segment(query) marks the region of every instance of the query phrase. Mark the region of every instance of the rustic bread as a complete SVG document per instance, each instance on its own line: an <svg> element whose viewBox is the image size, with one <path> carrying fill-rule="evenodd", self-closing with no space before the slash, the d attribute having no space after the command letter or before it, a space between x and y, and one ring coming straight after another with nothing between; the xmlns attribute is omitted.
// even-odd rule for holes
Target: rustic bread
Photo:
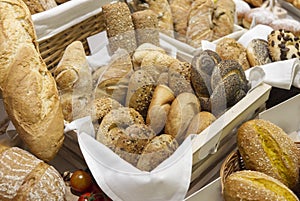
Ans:
<svg viewBox="0 0 300 201"><path fill-rule="evenodd" d="M254 39L249 42L247 47L246 50L247 58L251 67L256 66L265 65L263 64L271 63L272 61L270 56L268 47L268 43L266 40L260 39Z"/></svg>
<svg viewBox="0 0 300 201"><path fill-rule="evenodd" d="M223 196L225 201L236 201L241 200L245 201L260 200L260 201L264 200L268 200L272 201L274 200L289 201L300 201L297 197L288 187L278 180L270 176L260 172L256 171L243 170L233 173L227 177L225 181L224 186Z"/></svg>
<svg viewBox="0 0 300 201"><path fill-rule="evenodd" d="M75 119L89 115L89 110L86 109L90 104L92 100L92 92L93 88L92 79L92 74L87 61L85 51L83 45L80 41L75 41L67 46L61 59L57 67L53 70L53 74L57 84L59 90L61 103L62 103L64 118L68 123Z"/></svg>
<svg viewBox="0 0 300 201"><path fill-rule="evenodd" d="M246 169L259 171L277 179L287 186L292 189L295 188L299 181L299 151L293 141L281 128L269 121L261 119L253 119L242 124L239 128L237 134L237 142L239 151L245 164Z"/></svg>
<svg viewBox="0 0 300 201"><path fill-rule="evenodd" d="M4 201L15 200L64 200L65 190L66 186L60 174L54 167L49 165L36 157L30 153L24 150L17 147L7 147L0 144L0 172L1 176L0 185L1 186L0 193L0 200Z"/></svg>
<svg viewBox="0 0 300 201"><path fill-rule="evenodd" d="M42 12L53 8L57 6L57 2L54 0L22 0L25 2L29 9L32 15L33 14L34 14Z"/></svg>
<svg viewBox="0 0 300 201"><path fill-rule="evenodd" d="M171 135L165 134L161 134L161 135L154 137L145 147L142 153L139 158L137 165L136 165L138 169L145 171L151 171L155 168L162 162L172 155L176 150L179 146L175 138Z"/></svg>

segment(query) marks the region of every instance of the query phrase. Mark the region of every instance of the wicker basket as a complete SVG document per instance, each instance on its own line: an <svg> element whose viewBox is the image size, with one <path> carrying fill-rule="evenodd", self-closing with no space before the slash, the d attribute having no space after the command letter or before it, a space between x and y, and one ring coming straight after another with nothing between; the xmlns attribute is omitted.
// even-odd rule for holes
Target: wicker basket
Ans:
<svg viewBox="0 0 300 201"><path fill-rule="evenodd" d="M222 189L222 193L223 193L223 189L226 178L231 174L238 171L246 169L242 158L238 150L234 150L226 157L221 167L220 171L221 185ZM296 145L299 150L300 150L300 142L295 142ZM299 160L299 165L297 166L300 166L300 162Z"/></svg>
<svg viewBox="0 0 300 201"><path fill-rule="evenodd" d="M68 45L75 41L81 41L83 44L86 54L86 55L90 55L90 52L87 40L88 37L96 34L104 30L105 30L105 24L102 11L100 13L89 18L49 38L43 41L39 41L39 47L41 54L42 58L43 58L47 65L49 70L50 70L57 66L63 55L64 51Z"/></svg>

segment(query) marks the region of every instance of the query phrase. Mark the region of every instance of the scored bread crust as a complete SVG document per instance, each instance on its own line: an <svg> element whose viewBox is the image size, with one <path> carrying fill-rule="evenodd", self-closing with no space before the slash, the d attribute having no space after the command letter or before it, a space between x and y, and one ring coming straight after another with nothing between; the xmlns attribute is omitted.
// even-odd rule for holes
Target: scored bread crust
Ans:
<svg viewBox="0 0 300 201"><path fill-rule="evenodd" d="M237 137L238 148L245 163L246 169L259 171L271 176L279 180L286 185L291 189L295 187L299 180L299 172L298 161L299 151L296 145L292 140L281 128L270 122L266 120L260 119L254 119L248 121L241 125L238 130Z"/></svg>
<svg viewBox="0 0 300 201"><path fill-rule="evenodd" d="M248 201L258 200L263 201L272 201L276 200L287 201L299 201L296 195L286 186L282 183L276 179L263 173L256 171L243 170L243 171L234 172L226 178L224 185L223 194L225 201L241 201L239 200Z"/></svg>
<svg viewBox="0 0 300 201"><path fill-rule="evenodd" d="M3 188L0 189L0 200L4 201L11 200L22 200L26 201L33 200L64 200L65 188L65 184L62 178L59 173L56 169L40 160L28 152L17 147L7 147L0 145L0 171L1 177L0 184Z"/></svg>

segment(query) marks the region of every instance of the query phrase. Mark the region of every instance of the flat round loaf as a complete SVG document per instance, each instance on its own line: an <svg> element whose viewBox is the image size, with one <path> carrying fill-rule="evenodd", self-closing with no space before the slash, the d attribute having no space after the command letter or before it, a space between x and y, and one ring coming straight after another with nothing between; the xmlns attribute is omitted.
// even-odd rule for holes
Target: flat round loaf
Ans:
<svg viewBox="0 0 300 201"><path fill-rule="evenodd" d="M299 151L297 147L290 137L279 127L272 123L266 120L260 119L254 119L246 122L239 127L237 134L237 138L238 148L243 159L245 164L246 169L259 171L271 176L279 180L290 188L292 189L298 184L299 180L299 170L298 163Z"/></svg>
<svg viewBox="0 0 300 201"><path fill-rule="evenodd" d="M273 30L268 36L268 47L269 51L272 61L277 61L286 60L294 58L300 58L300 41L299 37L296 37L292 32L283 30Z"/></svg>
<svg viewBox="0 0 300 201"><path fill-rule="evenodd" d="M225 201L237 201L241 200L246 201L251 201L255 200L264 201L272 201L276 200L285 201L299 201L296 195L286 186L282 183L276 179L263 173L256 171L242 170L244 171L239 171L233 173L227 177L224 184L223 197Z"/></svg>
<svg viewBox="0 0 300 201"><path fill-rule="evenodd" d="M263 64L271 63L272 61L270 57L268 46L268 42L266 40L260 39L252 39L248 44L247 49L246 47L247 58L249 62L251 67L256 66L265 65Z"/></svg>
<svg viewBox="0 0 300 201"><path fill-rule="evenodd" d="M137 168L144 171L150 171L157 167L158 165L172 155L178 147L178 144L176 140L170 135L166 134L162 134L160 135L155 137L147 144L142 153L139 159L137 164Z"/></svg>
<svg viewBox="0 0 300 201"><path fill-rule="evenodd" d="M54 167L49 165L36 157L30 153L24 150L17 147L6 147L0 144L0 173L1 177L0 182L0 200L4 201L15 200L22 200L26 201L35 200L57 200L64 201L65 189L66 187L63 179L59 173Z"/></svg>

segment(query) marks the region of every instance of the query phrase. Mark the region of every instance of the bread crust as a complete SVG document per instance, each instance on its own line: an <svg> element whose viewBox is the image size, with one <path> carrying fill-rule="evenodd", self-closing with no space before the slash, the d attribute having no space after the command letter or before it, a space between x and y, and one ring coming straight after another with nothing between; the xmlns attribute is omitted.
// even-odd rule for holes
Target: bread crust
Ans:
<svg viewBox="0 0 300 201"><path fill-rule="evenodd" d="M295 194L286 186L276 179L263 173L256 171L243 170L233 173L226 178L224 185L223 198L224 196L225 201L237 201L241 200L250 201L256 200L265 201L272 201L276 200L287 201L297 201L299 200Z"/></svg>
<svg viewBox="0 0 300 201"><path fill-rule="evenodd" d="M238 148L245 163L246 169L260 171L279 180L290 188L292 189L298 184L299 180L299 172L298 161L299 151L295 144L292 140L281 128L270 122L266 120L260 119L254 119L246 122L240 126L238 130L237 137Z"/></svg>

